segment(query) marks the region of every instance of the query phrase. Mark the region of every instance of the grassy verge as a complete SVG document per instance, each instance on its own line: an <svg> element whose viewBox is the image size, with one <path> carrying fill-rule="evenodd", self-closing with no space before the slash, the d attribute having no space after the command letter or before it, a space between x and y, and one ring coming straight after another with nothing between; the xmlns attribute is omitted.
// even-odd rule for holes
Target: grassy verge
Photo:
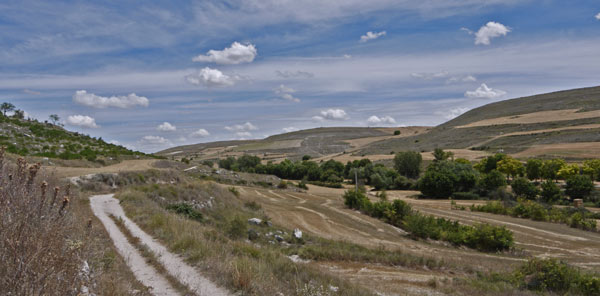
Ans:
<svg viewBox="0 0 600 296"><path fill-rule="evenodd" d="M156 269L159 274L163 275L172 286L179 292L184 295L193 295L194 293L187 286L183 284L168 272L164 266L160 262L154 253L150 250L148 246L142 243L139 238L134 236L124 224L124 221L120 218L115 217L114 215L110 215L110 217L115 223L119 229L125 236L130 243L135 246L135 247L146 260L146 262Z"/></svg>
<svg viewBox="0 0 600 296"><path fill-rule="evenodd" d="M208 277L218 284L245 295L276 295L280 293L287 295L310 295L317 290L327 295L372 295L370 292L339 278L328 275L308 265L298 264L291 261L282 250L281 244L302 244L302 240L294 240L289 232L264 225L248 225L247 219L256 216L265 217L244 208L243 204L232 192L209 183L195 183L176 186L146 186L134 187L117 195L128 216L143 229L166 245L172 252L182 255L186 261L202 270ZM182 203L198 205L197 208L203 208L203 221L187 219L185 215L165 209L170 204ZM244 240L249 236L250 229L259 235L253 237L253 241ZM279 236L285 242L279 242L275 235Z"/></svg>

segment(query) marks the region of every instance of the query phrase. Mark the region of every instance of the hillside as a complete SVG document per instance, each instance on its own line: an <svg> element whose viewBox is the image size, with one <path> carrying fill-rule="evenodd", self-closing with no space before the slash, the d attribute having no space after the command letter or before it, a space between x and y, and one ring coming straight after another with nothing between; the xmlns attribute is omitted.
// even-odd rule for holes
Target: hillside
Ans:
<svg viewBox="0 0 600 296"><path fill-rule="evenodd" d="M479 150L493 152L500 150L520 156L553 156L558 155L575 158L591 157L589 148L600 149L600 87L591 87L507 100L486 105L469 111L458 117L432 129L427 133L404 138L388 139L373 143L362 149L359 153L370 154L385 154L391 151L408 150L430 151L435 148Z"/></svg>
<svg viewBox="0 0 600 296"><path fill-rule="evenodd" d="M156 153L157 155L174 158L191 157L202 159L211 159L248 154L258 155L265 160L272 160L277 161L285 158L298 159L305 155L309 155L314 158L324 157L342 153L349 153L372 142L396 137L403 137L425 132L428 128L422 127L382 128L350 127L333 127L331 128L318 128L298 131L271 136L261 140L229 141L196 144L170 148ZM394 135L394 131L400 131L400 135Z"/></svg>
<svg viewBox="0 0 600 296"><path fill-rule="evenodd" d="M33 156L67 160L85 160L102 164L113 161L117 159L148 158L153 156L130 150L122 146L108 143L100 138L95 138L79 133L69 131L60 126L47 123L4 116L0 115L0 146L5 146L7 152L22 156Z"/></svg>

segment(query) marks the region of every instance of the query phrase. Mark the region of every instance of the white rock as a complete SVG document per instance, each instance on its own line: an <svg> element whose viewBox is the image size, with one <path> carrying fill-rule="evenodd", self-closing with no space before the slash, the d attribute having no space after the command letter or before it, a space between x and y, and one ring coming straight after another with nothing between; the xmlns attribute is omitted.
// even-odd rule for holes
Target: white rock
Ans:
<svg viewBox="0 0 600 296"><path fill-rule="evenodd" d="M248 223L256 225L260 225L262 222L262 220L258 218L250 218L252 219L248 219Z"/></svg>
<svg viewBox="0 0 600 296"><path fill-rule="evenodd" d="M297 228L295 230L294 228L293 236L297 239L301 239L302 237L302 231Z"/></svg>

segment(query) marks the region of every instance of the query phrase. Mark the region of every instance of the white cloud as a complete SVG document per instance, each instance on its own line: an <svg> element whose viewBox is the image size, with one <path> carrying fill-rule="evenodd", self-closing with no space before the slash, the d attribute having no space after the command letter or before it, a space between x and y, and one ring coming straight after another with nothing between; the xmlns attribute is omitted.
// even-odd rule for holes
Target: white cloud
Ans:
<svg viewBox="0 0 600 296"><path fill-rule="evenodd" d="M252 134L251 133L246 131L247 132L237 132L236 135L238 137L244 139L252 137Z"/></svg>
<svg viewBox="0 0 600 296"><path fill-rule="evenodd" d="M27 94L36 95L41 95L41 92L28 89L24 89L23 92Z"/></svg>
<svg viewBox="0 0 600 296"><path fill-rule="evenodd" d="M159 145L170 145L171 143L170 141L162 137L158 136L147 135L147 136L142 137L139 142L142 144L146 145L150 145L154 146Z"/></svg>
<svg viewBox="0 0 600 296"><path fill-rule="evenodd" d="M297 131L298 129L294 127L285 127L287 128L282 128L282 131L286 133L291 133L289 132Z"/></svg>
<svg viewBox="0 0 600 296"><path fill-rule="evenodd" d="M410 73L411 77L419 79L427 80L431 80L437 78L444 78L449 76L449 73L446 71L440 71L442 72L428 73Z"/></svg>
<svg viewBox="0 0 600 296"><path fill-rule="evenodd" d="M477 45L481 44L485 45L489 45L491 43L491 39L501 36L506 36L512 30L501 23L490 21L485 25L480 28L475 34L475 44Z"/></svg>
<svg viewBox="0 0 600 296"><path fill-rule="evenodd" d="M275 72L277 76L288 79L289 78L303 78L307 79L315 77L314 76L314 74L310 72L300 71L299 70L294 72L290 71L282 71L276 70Z"/></svg>
<svg viewBox="0 0 600 296"><path fill-rule="evenodd" d="M465 75L467 76L453 76L447 79L449 80L445 81L448 83L465 82L473 82L477 81L477 78L475 76L469 75Z"/></svg>
<svg viewBox="0 0 600 296"><path fill-rule="evenodd" d="M600 13L599 13L594 17L598 20L600 20Z"/></svg>
<svg viewBox="0 0 600 296"><path fill-rule="evenodd" d="M480 87L473 91L466 91L465 93L465 97L472 98L483 98L492 99L501 97L506 94L506 92L501 90L489 88L485 83L482 83Z"/></svg>
<svg viewBox="0 0 600 296"><path fill-rule="evenodd" d="M157 127L158 132L159 131L167 132L176 131L176 126L173 125L168 122L165 122L161 124Z"/></svg>
<svg viewBox="0 0 600 296"><path fill-rule="evenodd" d="M149 105L149 101L146 97L138 96L134 93L132 93L126 96L117 96L105 97L96 95L92 93L89 93L85 90L78 90L73 96L73 101L79 104L90 107L97 108L105 108L110 107L123 108L130 108L138 106L146 107Z"/></svg>
<svg viewBox="0 0 600 296"><path fill-rule="evenodd" d="M197 130L190 134L191 137L201 138L210 136L210 133L205 129L201 128Z"/></svg>
<svg viewBox="0 0 600 296"><path fill-rule="evenodd" d="M360 42L366 42L370 40L376 39L382 36L386 35L386 31L383 31L375 33L370 31L360 37Z"/></svg>
<svg viewBox="0 0 600 296"><path fill-rule="evenodd" d="M226 130L233 132L249 131L254 130L258 130L258 127L249 122L239 125L241 124L239 124L231 126L226 126L225 129Z"/></svg>
<svg viewBox="0 0 600 296"><path fill-rule="evenodd" d="M274 90L275 94L279 95L282 98L289 101L294 102L300 102L300 99L293 96L292 93L296 92L295 91L294 89L284 86L286 85L281 84L279 87Z"/></svg>
<svg viewBox="0 0 600 296"><path fill-rule="evenodd" d="M89 116L81 115L72 115L67 117L66 122L68 125L77 126L85 128L97 128L100 127L96 124L95 119Z"/></svg>
<svg viewBox="0 0 600 296"><path fill-rule="evenodd" d="M461 115L469 110L469 108L459 107L455 108L453 108L449 110L446 112L436 112L436 114L442 115L445 119L450 120L455 118Z"/></svg>
<svg viewBox="0 0 600 296"><path fill-rule="evenodd" d="M345 59L351 59L352 57L352 55L348 54L344 54L342 57Z"/></svg>
<svg viewBox="0 0 600 296"><path fill-rule="evenodd" d="M385 116L379 117L375 115L374 115L370 117L369 117L367 121L368 123L373 125L378 124L396 124L396 123L395 119L390 116Z"/></svg>
<svg viewBox="0 0 600 296"><path fill-rule="evenodd" d="M245 45L238 42L233 42L231 47L220 50L209 50L206 55L199 55L191 59L195 62L213 62L219 64L225 64L229 65L233 64L248 63L252 62L257 55L257 49L253 44L249 44Z"/></svg>
<svg viewBox="0 0 600 296"><path fill-rule="evenodd" d="M313 120L319 121L330 120L345 120L349 118L347 114L344 110L340 109L327 109L329 110L324 110L320 112L320 116L315 116L314 115Z"/></svg>
<svg viewBox="0 0 600 296"><path fill-rule="evenodd" d="M185 78L188 82L194 85L202 85L208 87L216 87L231 86L235 84L235 79L223 73L219 70L206 67L196 73L188 75Z"/></svg>

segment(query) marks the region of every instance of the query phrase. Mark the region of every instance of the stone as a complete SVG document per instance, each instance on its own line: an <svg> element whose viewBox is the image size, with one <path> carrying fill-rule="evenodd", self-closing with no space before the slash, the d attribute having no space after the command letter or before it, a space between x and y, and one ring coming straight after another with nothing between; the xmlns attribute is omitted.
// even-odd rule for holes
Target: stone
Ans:
<svg viewBox="0 0 600 296"><path fill-rule="evenodd" d="M284 240L284 238L283 237L279 235L275 235L274 238L279 242L285 241Z"/></svg>
<svg viewBox="0 0 600 296"><path fill-rule="evenodd" d="M294 238L298 239L302 239L302 231L297 228L295 230L294 228L293 234Z"/></svg>
<svg viewBox="0 0 600 296"><path fill-rule="evenodd" d="M262 220L258 218L250 218L249 220L248 218L248 223L251 224L256 225L260 225L262 222Z"/></svg>
<svg viewBox="0 0 600 296"><path fill-rule="evenodd" d="M253 240L254 240L258 239L259 235L260 234L256 231L252 229L251 229L249 230L248 231L248 239L252 241Z"/></svg>

